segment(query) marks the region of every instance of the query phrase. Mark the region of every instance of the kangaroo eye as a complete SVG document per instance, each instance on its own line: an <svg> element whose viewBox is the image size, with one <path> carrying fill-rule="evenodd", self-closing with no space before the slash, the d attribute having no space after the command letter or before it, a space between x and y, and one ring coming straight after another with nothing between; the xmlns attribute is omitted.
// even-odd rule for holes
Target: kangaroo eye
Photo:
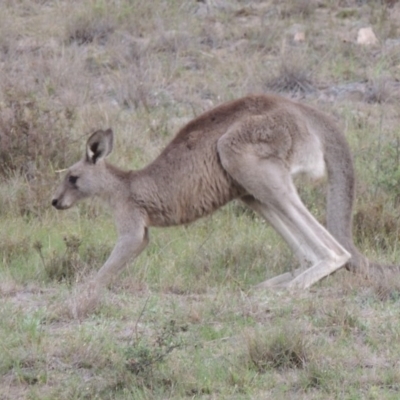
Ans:
<svg viewBox="0 0 400 400"><path fill-rule="evenodd" d="M68 179L69 183L73 184L77 184L76 183L78 179L78 177L76 176L72 176L71 174Z"/></svg>

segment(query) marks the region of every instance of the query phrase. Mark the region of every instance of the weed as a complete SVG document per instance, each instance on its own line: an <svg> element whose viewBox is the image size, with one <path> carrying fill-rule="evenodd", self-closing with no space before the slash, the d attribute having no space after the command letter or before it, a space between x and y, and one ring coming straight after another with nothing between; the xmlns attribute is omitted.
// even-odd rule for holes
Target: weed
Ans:
<svg viewBox="0 0 400 400"><path fill-rule="evenodd" d="M44 257L42 250L43 247L41 241L36 241L33 246L38 253L42 262L44 268L44 272L47 278L58 282L65 281L69 283L74 282L77 272L82 269L83 265L82 261L79 255L79 248L81 244L81 240L77 236L64 237L66 248L64 253L60 255L58 254L54 254L48 257Z"/></svg>
<svg viewBox="0 0 400 400"><path fill-rule="evenodd" d="M159 365L165 362L169 354L176 349L182 348L184 344L179 334L182 329L174 320L170 320L156 333L152 339L143 336L137 337L134 339L132 346L128 347L125 352L126 361L125 365L128 370L141 378L144 382L148 382L152 377Z"/></svg>
<svg viewBox="0 0 400 400"><path fill-rule="evenodd" d="M78 282L92 269L99 265L102 265L112 250L106 245L101 245L97 246L89 244L82 247L82 240L76 236L72 235L64 237L65 249L64 253L59 254L55 252L49 255L43 254L43 244L39 241L34 242L33 247L40 257L44 270L45 277L52 281L61 282L61 281L69 283Z"/></svg>

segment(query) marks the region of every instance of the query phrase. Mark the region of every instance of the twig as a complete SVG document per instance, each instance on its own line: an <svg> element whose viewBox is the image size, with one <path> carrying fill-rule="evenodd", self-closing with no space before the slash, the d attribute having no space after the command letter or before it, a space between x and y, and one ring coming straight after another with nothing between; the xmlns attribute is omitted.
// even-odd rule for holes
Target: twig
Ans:
<svg viewBox="0 0 400 400"><path fill-rule="evenodd" d="M137 342L139 339L137 327L138 329L138 326L139 322L144 313L145 310L150 297L150 295L149 295L146 300L144 305L136 321L135 326L135 337Z"/></svg>

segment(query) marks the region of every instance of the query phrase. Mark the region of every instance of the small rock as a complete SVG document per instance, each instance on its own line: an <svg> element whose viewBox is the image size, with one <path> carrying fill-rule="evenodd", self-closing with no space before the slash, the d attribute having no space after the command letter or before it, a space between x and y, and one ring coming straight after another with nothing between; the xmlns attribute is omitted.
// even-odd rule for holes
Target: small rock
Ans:
<svg viewBox="0 0 400 400"><path fill-rule="evenodd" d="M295 33L293 38L294 42L304 42L305 40L305 32L303 31L299 31Z"/></svg>
<svg viewBox="0 0 400 400"><path fill-rule="evenodd" d="M286 30L283 45L284 47L289 46L289 47L298 45L304 42L305 42L306 36L306 29L304 25L299 24L295 24L291 26Z"/></svg>
<svg viewBox="0 0 400 400"><path fill-rule="evenodd" d="M357 39L357 43L361 45L373 45L378 44L378 40L371 27L365 27L367 28L363 28L359 29Z"/></svg>

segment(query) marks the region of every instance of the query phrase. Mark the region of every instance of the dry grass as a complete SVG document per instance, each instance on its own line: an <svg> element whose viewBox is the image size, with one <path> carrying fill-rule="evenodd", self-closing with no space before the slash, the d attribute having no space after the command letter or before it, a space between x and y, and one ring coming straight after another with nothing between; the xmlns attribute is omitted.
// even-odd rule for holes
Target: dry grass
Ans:
<svg viewBox="0 0 400 400"><path fill-rule="evenodd" d="M278 76L271 78L266 82L265 86L267 90L278 93L290 93L294 96L308 94L314 91L314 88L310 77L311 75L304 65L298 60L293 59L291 60L285 60L280 66Z"/></svg>
<svg viewBox="0 0 400 400"><path fill-rule="evenodd" d="M17 87L3 87L4 100L0 116L0 138L2 145L0 155L0 174L9 176L16 172L23 175L29 180L35 179L38 170L42 171L52 168L64 168L72 159L68 152L70 141L68 136L74 122L74 110L63 107L41 107L40 102L34 98L32 93L26 92L18 92Z"/></svg>
<svg viewBox="0 0 400 400"><path fill-rule="evenodd" d="M0 353L0 399L218 399L286 398L307 399L348 398L395 399L400 391L398 331L399 280L369 282L341 271L306 293L251 291L253 285L296 265L286 245L255 215L234 204L188 227L153 231L148 249L99 300L85 283L108 255L115 239L111 217L94 201L62 214L49 210L52 191L61 175L55 172L82 157L84 137L95 129L112 127L116 134L114 163L127 168L139 168L151 161L185 122L213 106L252 91L277 91L310 103L340 119L353 151L358 176L354 231L357 244L371 259L398 264L400 181L398 128L399 30L400 2L267 0L187 2L159 0L86 1L3 0L0 18ZM299 180L300 193L313 213L323 222L324 186ZM356 45L358 27L371 25L380 40L377 46L367 48ZM293 35L299 29L306 33L304 41L296 42Z"/></svg>
<svg viewBox="0 0 400 400"><path fill-rule="evenodd" d="M280 6L279 10L279 14L281 18L285 19L289 19L294 17L298 17L302 18L307 19L312 17L317 7L317 2L313 0L312 1L302 0L297 1L276 2L279 7Z"/></svg>
<svg viewBox="0 0 400 400"><path fill-rule="evenodd" d="M268 335L254 334L247 338L247 343L250 362L252 363L258 372L262 373L269 369L279 369L302 368L306 365L309 360L307 345L307 333L302 331L297 327L292 326L288 327L280 327Z"/></svg>

